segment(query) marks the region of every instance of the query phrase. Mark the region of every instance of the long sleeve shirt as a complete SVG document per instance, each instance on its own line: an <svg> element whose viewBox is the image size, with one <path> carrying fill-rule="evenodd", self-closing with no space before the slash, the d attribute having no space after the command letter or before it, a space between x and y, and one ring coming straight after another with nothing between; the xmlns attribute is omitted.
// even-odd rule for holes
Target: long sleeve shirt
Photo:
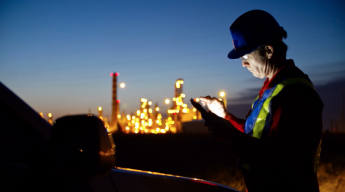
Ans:
<svg viewBox="0 0 345 192"><path fill-rule="evenodd" d="M258 139L250 136L243 133L244 131L245 120L237 118L230 114L225 117L238 131L233 132L229 139L232 144L232 153L236 155L239 159L259 171L243 171L245 182L249 192L262 191L300 191L298 190L319 191L316 175L313 171L313 155L317 148L321 138L322 128L322 112L323 104L316 91L302 84L296 84L285 87L271 102L271 108L273 116L273 123L270 130L269 137L265 139ZM259 93L259 98L265 90L273 87L283 79L281 78L302 77L310 81L307 75L306 75L294 65L293 60L288 60L284 66L280 69L272 79L266 79L262 88Z"/></svg>

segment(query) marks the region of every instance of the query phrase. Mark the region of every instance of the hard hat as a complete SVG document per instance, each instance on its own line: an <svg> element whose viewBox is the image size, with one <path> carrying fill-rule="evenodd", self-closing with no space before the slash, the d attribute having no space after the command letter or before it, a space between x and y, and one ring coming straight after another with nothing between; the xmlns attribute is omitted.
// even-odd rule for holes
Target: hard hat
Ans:
<svg viewBox="0 0 345 192"><path fill-rule="evenodd" d="M236 19L230 27L230 32L232 36L234 49L229 52L228 57L230 59L236 59L255 50L260 46L265 44L277 38L281 38L281 36L283 29L274 18L273 16L266 12L261 10L252 10L243 14Z"/></svg>

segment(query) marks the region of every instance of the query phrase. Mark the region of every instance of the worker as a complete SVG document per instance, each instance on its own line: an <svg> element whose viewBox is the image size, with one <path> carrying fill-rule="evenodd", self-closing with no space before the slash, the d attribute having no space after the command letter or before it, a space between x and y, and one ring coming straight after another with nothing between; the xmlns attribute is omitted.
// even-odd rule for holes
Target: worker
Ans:
<svg viewBox="0 0 345 192"><path fill-rule="evenodd" d="M320 154L322 127L322 114L323 104L308 76L295 66L294 61L286 58L287 46L282 40L287 37L287 33L277 22L271 14L261 10L253 10L245 13L236 19L230 27L233 43L233 48L228 55L229 59L242 59L242 66L247 68L254 76L262 79L266 78L261 89L253 103L245 120L236 117L227 111L223 103L215 97L206 96L200 98L201 104L206 105L211 112L216 114L216 118L205 120L205 125L209 127L214 137L218 139L225 139L229 144L229 151L238 158L238 165L242 170L245 184L248 192L287 191L299 191L318 192L319 188L316 174Z"/></svg>

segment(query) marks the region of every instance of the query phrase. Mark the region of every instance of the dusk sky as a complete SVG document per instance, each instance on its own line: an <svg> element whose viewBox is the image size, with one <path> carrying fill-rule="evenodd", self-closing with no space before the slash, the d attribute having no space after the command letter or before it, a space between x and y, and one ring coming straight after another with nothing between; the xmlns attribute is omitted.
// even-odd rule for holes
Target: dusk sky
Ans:
<svg viewBox="0 0 345 192"><path fill-rule="evenodd" d="M219 91L224 90L227 94L229 106L249 102L243 98L250 96L261 87L264 80L256 78L246 69L242 67L240 60L228 60L227 55L232 48L232 42L229 27L236 18L249 10L260 9L271 13L282 27L288 32L288 37L285 41L288 46L287 58L294 60L296 65L310 77L316 87L323 87L325 91L327 86L345 78L345 1L318 1L314 0L302 1L277 1L193 0L138 0L90 1L52 0L32 1L0 0L0 81L14 92L38 112L53 113L54 119L64 115L86 113L90 110L97 115L97 106L103 106L105 116L109 116L111 109L111 72L119 72L118 81L126 83L126 88L118 90L118 97L121 101L121 112L131 113L138 109L140 98L146 98L166 110L164 99L174 97L174 83L179 78L184 79L184 91L187 99L207 95L218 96ZM341 90L336 98L341 102Z"/></svg>

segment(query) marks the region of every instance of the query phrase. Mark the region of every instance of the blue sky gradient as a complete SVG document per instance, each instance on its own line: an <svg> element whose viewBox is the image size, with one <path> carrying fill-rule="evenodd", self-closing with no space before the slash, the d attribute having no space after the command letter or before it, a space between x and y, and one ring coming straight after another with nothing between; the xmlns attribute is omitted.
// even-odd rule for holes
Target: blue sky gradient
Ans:
<svg viewBox="0 0 345 192"><path fill-rule="evenodd" d="M94 114L98 106L104 107L104 116L109 116L111 108L111 78L109 74L116 71L120 73L118 81L126 83L126 88L118 91L118 97L121 101L121 111L132 112L139 108L139 99L144 97L164 108L164 99L173 97L175 80L179 78L185 79L184 92L187 98L209 95L217 96L219 91L225 90L230 104L241 104L241 98L248 90L260 88L264 80L254 78L251 73L241 66L241 61L228 59L227 54L233 47L229 27L238 16L252 9L262 9L272 14L278 22L288 33L288 37L285 41L289 47L287 58L293 59L298 67L310 76L315 85L324 85L345 76L345 15L343 10L345 3L341 1L279 1L269 0L265 1L203 0L186 0L164 1L159 0L73 1L61 0L53 1L7 1L1 0L0 5L0 81L10 88L37 111L50 112L56 117L68 114L87 113L90 107Z"/></svg>

